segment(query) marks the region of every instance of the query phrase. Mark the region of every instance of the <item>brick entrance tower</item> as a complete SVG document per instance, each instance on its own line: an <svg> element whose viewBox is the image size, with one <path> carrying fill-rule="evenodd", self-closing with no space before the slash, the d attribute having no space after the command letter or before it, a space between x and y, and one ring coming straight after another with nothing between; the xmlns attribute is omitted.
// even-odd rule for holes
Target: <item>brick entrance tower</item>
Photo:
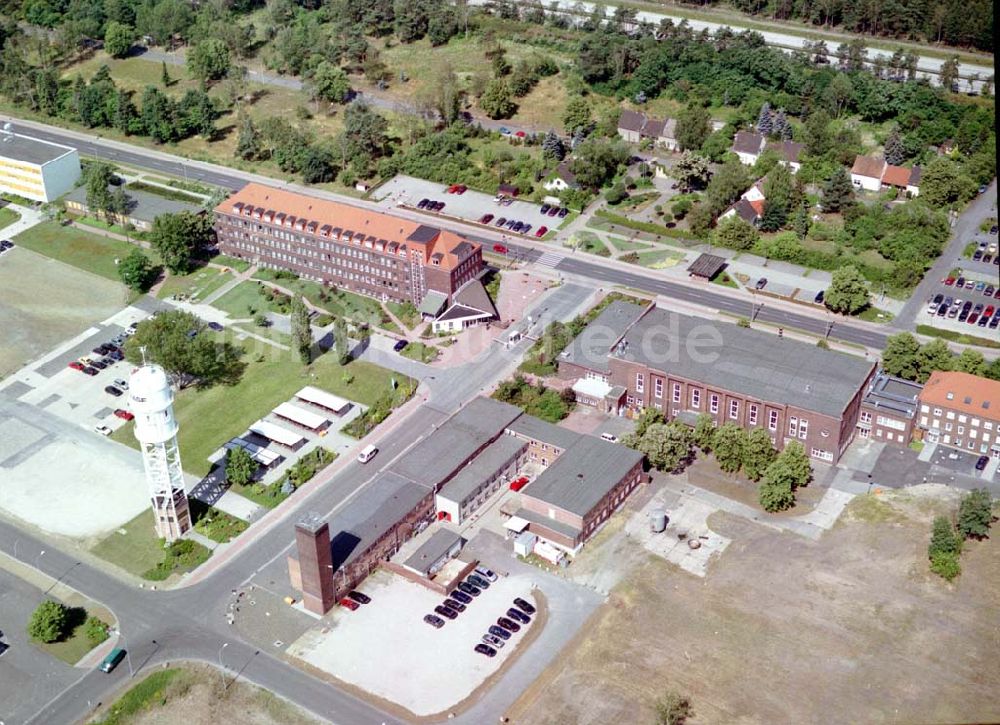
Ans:
<svg viewBox="0 0 1000 725"><path fill-rule="evenodd" d="M321 615L325 614L334 604L335 598L333 579L331 542L328 523L321 520L317 514L306 514L296 525L296 542L302 589L304 607L311 612Z"/></svg>

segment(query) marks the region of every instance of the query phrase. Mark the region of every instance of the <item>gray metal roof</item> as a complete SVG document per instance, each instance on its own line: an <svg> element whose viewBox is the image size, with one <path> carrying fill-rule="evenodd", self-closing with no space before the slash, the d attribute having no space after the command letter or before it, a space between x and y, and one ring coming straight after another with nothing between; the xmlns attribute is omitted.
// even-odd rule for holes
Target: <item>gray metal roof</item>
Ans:
<svg viewBox="0 0 1000 725"><path fill-rule="evenodd" d="M472 400L391 466L392 471L413 481L435 487L448 478L471 457L483 448L523 412L515 406L485 397L477 397Z"/></svg>
<svg viewBox="0 0 1000 725"><path fill-rule="evenodd" d="M608 372L608 353L611 346L627 327L640 317L644 308L634 304L617 300L604 309L587 327L584 332L575 338L559 357L559 361L574 363L593 370Z"/></svg>
<svg viewBox="0 0 1000 725"><path fill-rule="evenodd" d="M440 490L439 495L461 504L480 487L480 485L515 457L526 447L526 443L510 435L501 435L497 440L489 445L472 461L464 467Z"/></svg>
<svg viewBox="0 0 1000 725"><path fill-rule="evenodd" d="M447 296L442 293L430 290L425 295L418 308L419 314L436 315L447 302Z"/></svg>
<svg viewBox="0 0 1000 725"><path fill-rule="evenodd" d="M334 569L350 562L381 537L415 507L419 501L430 493L430 489L390 472L383 472L360 490L329 522Z"/></svg>
<svg viewBox="0 0 1000 725"><path fill-rule="evenodd" d="M580 534L581 529L562 522L551 519L532 511L522 508L517 510L514 516L525 520L532 523L536 523L546 527L569 538L574 539ZM524 489L526 494L529 489Z"/></svg>
<svg viewBox="0 0 1000 725"><path fill-rule="evenodd" d="M726 264L725 258L715 255L703 253L687 268L688 273L694 275L704 277L710 279L716 275Z"/></svg>
<svg viewBox="0 0 1000 725"><path fill-rule="evenodd" d="M523 494L581 516L588 514L601 499L643 458L643 454L627 447L584 435L541 473L539 477L525 488Z"/></svg>
<svg viewBox="0 0 1000 725"><path fill-rule="evenodd" d="M43 165L74 151L74 148L48 142L25 135L0 133L0 156L17 161L38 165Z"/></svg>
<svg viewBox="0 0 1000 725"><path fill-rule="evenodd" d="M170 199L151 193L136 190L126 187L126 195L129 200L128 217L134 219L152 223L158 216L183 212L197 213L204 210L195 202L183 202ZM87 207L87 192L85 186L79 186L65 196L63 201L73 201Z"/></svg>
<svg viewBox="0 0 1000 725"><path fill-rule="evenodd" d="M911 419L915 416L918 405L918 397L923 388L921 384L892 376L881 370L873 380L862 402L867 406L877 409L886 409L905 416Z"/></svg>
<svg viewBox="0 0 1000 725"><path fill-rule="evenodd" d="M814 344L778 337L774 334L688 316L656 308L635 323L622 340L625 350L613 352L618 357L647 365L651 368L711 386L740 393L758 400L792 405L838 418L850 401L864 384L874 366L873 362L836 351L823 349Z"/></svg>
<svg viewBox="0 0 1000 725"><path fill-rule="evenodd" d="M507 429L548 444L566 450L581 438L581 434L548 422L534 416L525 414L510 424Z"/></svg>
<svg viewBox="0 0 1000 725"><path fill-rule="evenodd" d="M427 243L433 241L440 233L439 229L427 225L420 224L405 240L417 243Z"/></svg>
<svg viewBox="0 0 1000 725"><path fill-rule="evenodd" d="M444 557L445 557L455 544L462 541L461 535L454 531L444 528L439 528L409 557L403 562L403 566L426 575L430 569Z"/></svg>
<svg viewBox="0 0 1000 725"><path fill-rule="evenodd" d="M471 280L462 286L455 294L454 299L456 304L489 314L496 318L500 318L493 301L480 279L476 278Z"/></svg>

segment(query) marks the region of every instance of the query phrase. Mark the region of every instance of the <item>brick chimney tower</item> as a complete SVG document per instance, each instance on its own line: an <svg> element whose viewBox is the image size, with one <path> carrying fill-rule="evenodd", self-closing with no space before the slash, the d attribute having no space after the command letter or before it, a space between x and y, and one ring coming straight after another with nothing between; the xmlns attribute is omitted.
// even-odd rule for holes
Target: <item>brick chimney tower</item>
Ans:
<svg viewBox="0 0 1000 725"><path fill-rule="evenodd" d="M335 598L333 579L331 542L328 522L321 520L317 514L309 513L297 522L295 529L297 550L300 572L304 607L311 612L321 615L325 614L334 604Z"/></svg>

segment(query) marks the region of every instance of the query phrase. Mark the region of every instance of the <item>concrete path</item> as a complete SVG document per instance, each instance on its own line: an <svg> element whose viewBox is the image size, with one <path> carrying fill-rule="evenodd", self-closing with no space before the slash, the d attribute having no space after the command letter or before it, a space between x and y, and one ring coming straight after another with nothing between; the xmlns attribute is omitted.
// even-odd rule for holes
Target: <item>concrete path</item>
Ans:
<svg viewBox="0 0 1000 725"><path fill-rule="evenodd" d="M44 221L45 217L42 212L26 207L12 203L8 203L3 207L20 214L20 219L9 225L0 229L0 238L5 239L10 239Z"/></svg>

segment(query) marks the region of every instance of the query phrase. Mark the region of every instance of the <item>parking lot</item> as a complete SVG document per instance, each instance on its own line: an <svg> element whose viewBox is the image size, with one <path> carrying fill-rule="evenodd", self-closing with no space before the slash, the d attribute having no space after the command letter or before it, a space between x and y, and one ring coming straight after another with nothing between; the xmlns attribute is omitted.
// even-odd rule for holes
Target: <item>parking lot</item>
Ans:
<svg viewBox="0 0 1000 725"><path fill-rule="evenodd" d="M445 203L444 208L437 212L427 212L428 217L443 216L478 225L483 215L490 214L494 217L487 226L496 231L501 231L495 224L500 219L520 221L531 225L527 235L515 233L503 227L502 232L514 238L521 236L535 238L540 228L555 229L564 221L557 215L550 216L541 212L541 205L515 199L506 206L494 201L492 195L470 189L461 194L447 193L449 185L432 182L403 175L398 175L372 193L372 197L388 208L404 206L416 209L422 198Z"/></svg>
<svg viewBox="0 0 1000 725"><path fill-rule="evenodd" d="M536 623L523 626L492 659L476 652L474 648L490 625L506 612L516 596L538 605L532 594L532 578L524 573L502 577L469 604L466 610L437 630L421 620L443 601L443 597L418 584L386 571L378 571L359 588L373 600L354 612L340 608L326 619L333 619L329 627L317 628L304 635L289 649L289 653L338 678L401 706L418 716L427 716L451 709L470 695L508 660Z"/></svg>
<svg viewBox="0 0 1000 725"><path fill-rule="evenodd" d="M932 297L926 300L923 312L918 315L917 323L977 336L995 337L1000 326L1000 267L997 263L999 250L997 235L979 231L971 241L976 243L980 259L961 258L955 265L960 271L958 276L950 276L941 280L934 288ZM934 303L933 311L930 303Z"/></svg>

